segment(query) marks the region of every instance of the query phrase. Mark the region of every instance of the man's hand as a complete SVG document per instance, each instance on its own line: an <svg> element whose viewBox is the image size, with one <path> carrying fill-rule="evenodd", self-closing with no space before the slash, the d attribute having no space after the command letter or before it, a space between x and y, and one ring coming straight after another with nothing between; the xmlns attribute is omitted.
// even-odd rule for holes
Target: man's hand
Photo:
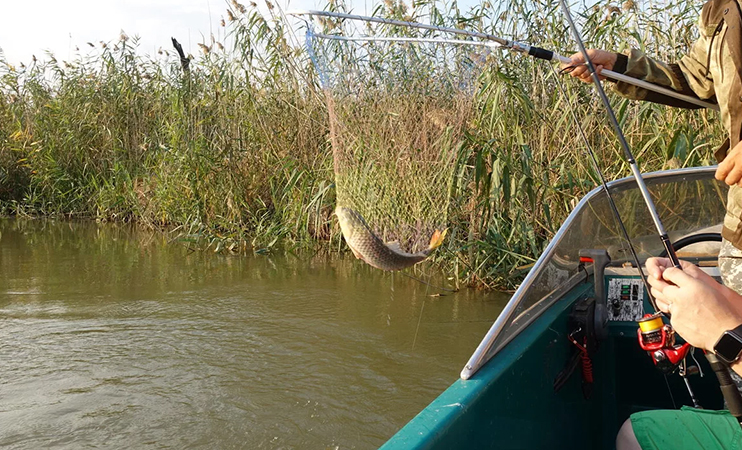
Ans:
<svg viewBox="0 0 742 450"><path fill-rule="evenodd" d="M671 315L671 322L677 333L693 346L708 350L713 350L713 346L724 331L732 329L742 324L742 297L719 283L693 264L681 260L682 270L673 268L668 258L650 258L646 263L650 275L648 279L660 310Z"/></svg>
<svg viewBox="0 0 742 450"><path fill-rule="evenodd" d="M656 292L655 298L659 301L661 301L662 294L665 288L671 285L663 279L663 274L666 269L673 267L671 260L667 258L652 257L647 259L646 266L649 276L648 281L652 289L653 296ZM695 265L687 261L680 260L680 264L685 273L694 278L719 290L725 287L718 283L710 276Z"/></svg>
<svg viewBox="0 0 742 450"><path fill-rule="evenodd" d="M618 57L615 53L597 49L590 49L587 52L591 62L592 62L600 79L604 81L605 77L600 76L603 69L612 70ZM588 83L592 83L592 78L584 59L582 53L575 53L570 58L572 63L568 64L562 64L562 69L571 66L575 68L570 73L571 76L575 77L584 82Z"/></svg>
<svg viewBox="0 0 742 450"><path fill-rule="evenodd" d="M737 185L742 187L742 142L740 142L731 150L719 165L714 176L718 180L723 181L728 185Z"/></svg>

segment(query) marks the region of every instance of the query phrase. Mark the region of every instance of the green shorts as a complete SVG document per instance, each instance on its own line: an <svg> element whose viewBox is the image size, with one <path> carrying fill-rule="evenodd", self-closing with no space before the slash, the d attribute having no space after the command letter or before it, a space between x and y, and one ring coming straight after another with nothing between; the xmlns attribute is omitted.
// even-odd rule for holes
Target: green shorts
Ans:
<svg viewBox="0 0 742 450"><path fill-rule="evenodd" d="M702 410L684 406L679 410L659 410L636 413L631 415L631 425L642 450L689 450L693 449L716 450L742 450L742 428L737 420L727 411Z"/></svg>

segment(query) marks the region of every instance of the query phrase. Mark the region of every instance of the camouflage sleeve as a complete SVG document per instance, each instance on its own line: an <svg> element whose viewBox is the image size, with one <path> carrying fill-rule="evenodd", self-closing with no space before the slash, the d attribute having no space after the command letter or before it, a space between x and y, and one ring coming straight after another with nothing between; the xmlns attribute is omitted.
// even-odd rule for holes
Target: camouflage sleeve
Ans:
<svg viewBox="0 0 742 450"><path fill-rule="evenodd" d="M614 70L635 78L641 79L655 84L670 88L680 93L702 99L715 101L714 83L707 72L708 38L703 36L692 46L690 52L676 64L668 64L652 59L639 50L632 49L628 55L619 54ZM615 91L626 98L649 101L673 106L696 109L700 107L619 81L615 86Z"/></svg>

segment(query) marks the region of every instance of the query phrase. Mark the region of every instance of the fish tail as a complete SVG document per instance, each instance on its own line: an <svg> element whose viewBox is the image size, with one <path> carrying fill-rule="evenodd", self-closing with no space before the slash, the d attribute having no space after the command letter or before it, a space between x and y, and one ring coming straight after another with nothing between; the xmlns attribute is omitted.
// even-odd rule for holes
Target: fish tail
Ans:
<svg viewBox="0 0 742 450"><path fill-rule="evenodd" d="M436 229L431 238L428 250L433 250L441 246L447 233L447 228L442 231Z"/></svg>

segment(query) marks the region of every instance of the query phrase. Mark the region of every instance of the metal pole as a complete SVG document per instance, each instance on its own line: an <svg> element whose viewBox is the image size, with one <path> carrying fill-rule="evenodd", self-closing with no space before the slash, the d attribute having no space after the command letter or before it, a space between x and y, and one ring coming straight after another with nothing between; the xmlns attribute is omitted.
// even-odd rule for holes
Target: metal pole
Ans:
<svg viewBox="0 0 742 450"><path fill-rule="evenodd" d="M484 42L455 39L425 38L397 37L364 36L354 37L350 37L335 35L331 35L319 33L312 33L313 37L332 40L355 42L413 42L437 44L464 45L478 46L492 48L500 48L499 44L492 42Z"/></svg>
<svg viewBox="0 0 742 450"><path fill-rule="evenodd" d="M529 55L539 59L568 64L571 60L552 51L522 43L505 39L489 34L414 22L396 20L377 17L317 10L291 10L285 14L295 16L318 16L354 20L435 31L473 37L496 42L501 47ZM719 106L648 82L608 70L602 70L601 75L613 80L623 82L698 106L718 111Z"/></svg>

